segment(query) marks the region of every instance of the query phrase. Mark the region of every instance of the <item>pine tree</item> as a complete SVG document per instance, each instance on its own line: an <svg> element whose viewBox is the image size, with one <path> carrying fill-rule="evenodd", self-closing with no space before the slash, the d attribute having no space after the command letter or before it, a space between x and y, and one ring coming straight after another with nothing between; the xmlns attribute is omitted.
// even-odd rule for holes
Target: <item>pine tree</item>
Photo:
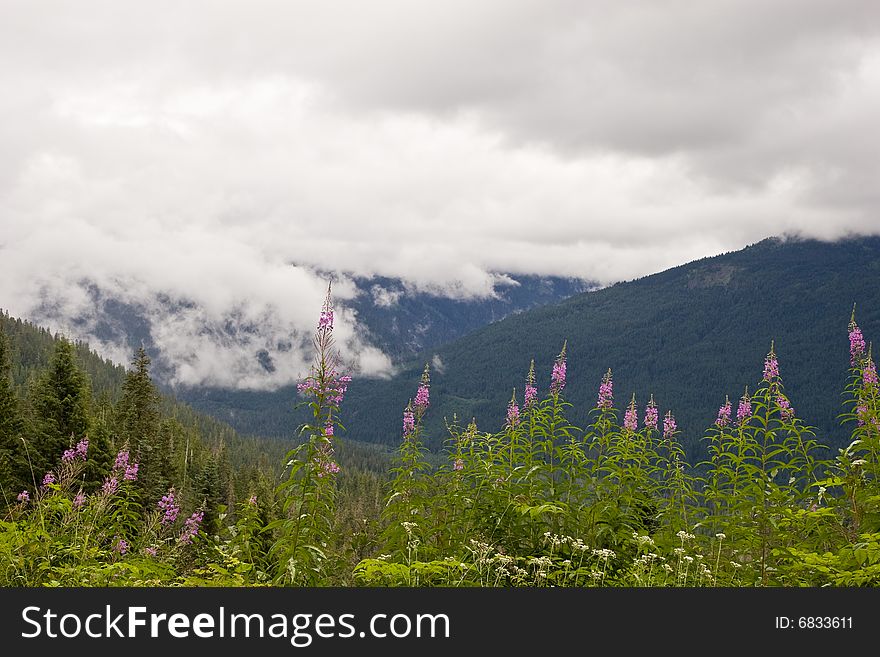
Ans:
<svg viewBox="0 0 880 657"><path fill-rule="evenodd" d="M29 470L20 438L23 425L19 403L12 385L9 352L9 343L0 325L0 486L6 502L10 502L10 496L29 486Z"/></svg>
<svg viewBox="0 0 880 657"><path fill-rule="evenodd" d="M93 427L90 436L88 456L83 482L84 489L88 492L96 490L110 471L114 459L112 421L112 404L107 393L103 392L98 398L94 405Z"/></svg>
<svg viewBox="0 0 880 657"><path fill-rule="evenodd" d="M138 481L138 488L150 499L165 491L161 463L163 457L160 442L160 421L159 394L149 374L151 360L142 346L137 352L132 362L133 368L127 373L123 388L123 394L117 408L117 448L127 445L132 459L138 462L140 466Z"/></svg>
<svg viewBox="0 0 880 657"><path fill-rule="evenodd" d="M73 344L62 338L57 341L50 367L37 380L32 392L33 427L32 440L29 452L35 476L40 477L47 471L55 467L64 451L78 440L88 435L90 428L90 386L86 376L76 363Z"/></svg>

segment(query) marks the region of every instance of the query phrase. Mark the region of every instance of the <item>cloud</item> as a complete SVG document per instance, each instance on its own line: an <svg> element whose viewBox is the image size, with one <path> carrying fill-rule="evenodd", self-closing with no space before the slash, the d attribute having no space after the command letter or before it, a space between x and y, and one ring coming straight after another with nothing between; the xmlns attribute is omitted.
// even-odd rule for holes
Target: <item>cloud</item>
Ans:
<svg viewBox="0 0 880 657"><path fill-rule="evenodd" d="M303 373L311 360L308 341L326 284L324 272L335 272L339 304L356 294L352 276L400 277L407 288L460 297L490 297L508 273L556 274L603 284L649 274L699 257L729 251L777 233L830 239L880 231L876 117L880 112L880 4L852 1L829 3L817 0L623 3L564 0L410 3L400 0L331 3L198 1L184 4L158 1L149 5L123 2L11 3L0 22L0 146L1 301L12 313L61 325L80 317L73 329L94 335L101 320L94 289L145 314L148 332L180 383L210 382L243 387L278 385ZM361 340L356 314L340 311L339 339L351 367L372 375L390 372L388 359ZM371 294L379 305L398 302L397 292L378 285ZM121 343L104 339L105 353L125 351Z"/></svg>

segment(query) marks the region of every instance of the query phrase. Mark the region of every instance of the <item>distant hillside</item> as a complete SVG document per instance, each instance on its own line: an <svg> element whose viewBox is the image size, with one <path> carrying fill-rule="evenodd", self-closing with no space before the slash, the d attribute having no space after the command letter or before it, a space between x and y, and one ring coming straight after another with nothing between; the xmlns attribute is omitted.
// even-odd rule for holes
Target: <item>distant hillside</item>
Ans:
<svg viewBox="0 0 880 657"><path fill-rule="evenodd" d="M399 441L401 411L415 391L422 366L438 354L444 370L432 372L432 405L425 420L435 448L444 440L443 417L474 417L486 430L500 425L513 387L521 394L530 359L535 358L541 392L548 388L550 367L564 340L568 341L568 381L566 397L575 404L574 422L585 423L603 373L611 366L614 373L615 406L623 408L634 392L641 408L653 393L663 412L672 409L684 434L692 458L698 455L700 439L727 394L735 401L747 385L753 388L761 376L764 356L775 339L785 386L800 417L818 427L822 441L838 445L844 439L837 420L848 364L847 324L854 301L858 306L858 319L868 340L880 333L880 238L865 238L832 243L767 240L739 251L700 260L651 276L572 297L566 301L510 316L446 345L423 352L390 381L354 380L342 408L350 439L388 443ZM190 391L186 398L197 407L241 427L265 434L284 435L296 424L293 389L269 393L247 393L213 390Z"/></svg>
<svg viewBox="0 0 880 657"><path fill-rule="evenodd" d="M354 278L361 293L347 304L357 311L359 322L368 332L368 340L396 360L412 357L423 351L452 341L486 325L511 315L564 299L587 290L589 285L578 279L519 275L508 277L513 283L496 286L496 297L475 299L456 299L410 290L402 280L382 277Z"/></svg>

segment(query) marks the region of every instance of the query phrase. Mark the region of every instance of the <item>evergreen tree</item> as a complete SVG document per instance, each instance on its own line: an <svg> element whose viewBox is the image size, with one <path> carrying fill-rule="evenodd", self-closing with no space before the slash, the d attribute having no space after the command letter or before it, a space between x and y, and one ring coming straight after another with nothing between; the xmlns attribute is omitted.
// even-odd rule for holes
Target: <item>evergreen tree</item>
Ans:
<svg viewBox="0 0 880 657"><path fill-rule="evenodd" d="M161 463L163 458L160 442L160 419L159 394L149 374L149 369L151 361L143 347L137 351L132 363L133 368L127 373L123 388L123 394L117 409L118 449L127 445L132 459L138 462L140 466L138 481L138 488L151 499L165 490Z"/></svg>
<svg viewBox="0 0 880 657"><path fill-rule="evenodd" d="M3 331L0 326L0 487L7 503L10 495L28 487L30 479L29 471L22 444L19 437L23 426L19 403L12 385L9 352L9 344Z"/></svg>
<svg viewBox="0 0 880 657"><path fill-rule="evenodd" d="M33 432L29 453L36 477L42 477L43 473L55 467L64 451L81 438L88 436L90 428L90 385L86 376L76 363L73 345L65 339L58 339L49 369L38 378L32 390Z"/></svg>
<svg viewBox="0 0 880 657"><path fill-rule="evenodd" d="M102 392L94 406L93 428L89 437L90 441L86 468L84 474L83 487L88 492L95 490L99 487L111 468L115 454L113 448L112 415L113 409L108 393Z"/></svg>

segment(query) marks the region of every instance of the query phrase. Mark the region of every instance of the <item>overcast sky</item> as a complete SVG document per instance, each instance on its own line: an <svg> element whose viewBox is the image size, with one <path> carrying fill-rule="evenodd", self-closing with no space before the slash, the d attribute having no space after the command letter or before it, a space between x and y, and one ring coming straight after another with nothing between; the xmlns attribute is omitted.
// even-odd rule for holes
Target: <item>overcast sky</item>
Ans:
<svg viewBox="0 0 880 657"><path fill-rule="evenodd" d="M177 366L176 381L255 386L266 384L252 352L312 330L326 282L312 270L400 276L412 284L460 296L490 294L498 272L568 275L604 283L633 278L782 233L833 239L850 233L880 233L880 2L847 0L589 2L582 0L351 0L331 2L264 0L167 2L2 0L0 18L0 308L63 328L66 318L91 314L87 284L149 311L155 342ZM357 318L350 313L339 321L339 339L352 367L365 373L388 372L388 360L357 337ZM229 319L259 327L245 346L204 335L203 325L220 326ZM300 375L310 356L296 348L277 364L275 384ZM172 316L158 298L189 303ZM355 289L344 281L336 289L341 301ZM125 360L125 351L105 343L104 352Z"/></svg>

